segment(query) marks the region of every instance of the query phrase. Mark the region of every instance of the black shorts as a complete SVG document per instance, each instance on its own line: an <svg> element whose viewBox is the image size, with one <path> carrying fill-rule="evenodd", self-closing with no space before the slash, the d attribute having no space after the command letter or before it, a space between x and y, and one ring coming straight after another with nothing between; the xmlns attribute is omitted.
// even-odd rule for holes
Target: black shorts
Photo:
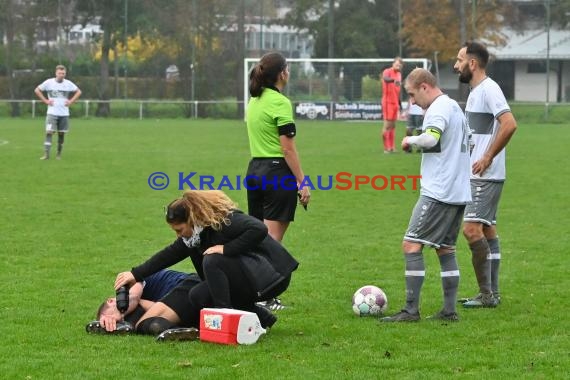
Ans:
<svg viewBox="0 0 570 380"><path fill-rule="evenodd" d="M285 222L289 222L294 220L297 203L297 184L294 176L287 164L284 158L253 158L249 163L246 180L247 188L248 210L249 215L253 216L260 220L268 220Z"/></svg>
<svg viewBox="0 0 570 380"><path fill-rule="evenodd" d="M198 279L190 277L186 279L174 288L159 301L163 303L173 310L177 314L181 321L181 327L198 327L197 324L199 321L199 310L197 311L190 310L189 303L189 291L196 285L200 283Z"/></svg>

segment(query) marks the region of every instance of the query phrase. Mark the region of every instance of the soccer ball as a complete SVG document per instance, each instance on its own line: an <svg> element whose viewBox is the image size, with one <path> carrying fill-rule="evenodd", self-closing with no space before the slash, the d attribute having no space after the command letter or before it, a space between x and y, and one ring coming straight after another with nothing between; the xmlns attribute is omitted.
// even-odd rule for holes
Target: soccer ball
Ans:
<svg viewBox="0 0 570 380"><path fill-rule="evenodd" d="M354 294L352 300L353 311L358 316L380 316L387 308L388 304L387 297L383 290L378 287L371 285L367 285L358 289Z"/></svg>

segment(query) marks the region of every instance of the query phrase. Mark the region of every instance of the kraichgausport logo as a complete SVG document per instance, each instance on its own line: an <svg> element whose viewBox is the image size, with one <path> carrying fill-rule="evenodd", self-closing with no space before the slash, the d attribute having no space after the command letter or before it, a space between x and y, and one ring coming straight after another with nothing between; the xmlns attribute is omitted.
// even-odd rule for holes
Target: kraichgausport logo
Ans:
<svg viewBox="0 0 570 380"><path fill-rule="evenodd" d="M355 174L348 172L339 172L333 175L320 175L314 176L306 175L301 183L297 184L294 176L285 176L280 178L276 176L259 176L223 175L219 176L199 174L195 172L178 172L175 176L176 180L174 184L178 190L188 189L193 190L240 190L275 189L294 190L306 187L312 190L360 190L367 187L380 191L388 190L393 191L418 190L421 175L373 175ZM171 184L171 179L165 172L157 171L150 174L147 181L149 187L154 190L166 190Z"/></svg>

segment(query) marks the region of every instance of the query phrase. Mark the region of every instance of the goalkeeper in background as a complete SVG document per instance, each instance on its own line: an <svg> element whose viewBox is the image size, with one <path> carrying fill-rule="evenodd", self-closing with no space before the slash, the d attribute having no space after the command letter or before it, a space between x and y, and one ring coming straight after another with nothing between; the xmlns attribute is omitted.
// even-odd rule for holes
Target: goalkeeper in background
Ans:
<svg viewBox="0 0 570 380"><path fill-rule="evenodd" d="M384 153L395 153L395 148L394 144L395 138L395 131L396 121L401 107L400 94L401 85L402 78L401 71L403 67L403 61L401 57L396 57L393 62L391 67L384 70L381 75L382 89L382 111L384 122L382 132L382 137L384 149Z"/></svg>

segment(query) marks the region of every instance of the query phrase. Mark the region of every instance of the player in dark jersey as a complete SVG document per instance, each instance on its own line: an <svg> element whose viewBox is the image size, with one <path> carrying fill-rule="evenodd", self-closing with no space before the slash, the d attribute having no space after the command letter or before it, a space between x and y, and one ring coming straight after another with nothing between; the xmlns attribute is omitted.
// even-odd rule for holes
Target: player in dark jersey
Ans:
<svg viewBox="0 0 570 380"><path fill-rule="evenodd" d="M124 315L117 309L116 298L112 297L107 298L99 308L97 314L97 320L90 322L86 327L87 331L93 333L103 333L124 332L132 329L148 309L156 302L160 300L180 284L185 283L190 287L199 283L200 279L196 273L189 274L173 270L164 269L147 277L142 282L138 282L129 289L129 307Z"/></svg>

